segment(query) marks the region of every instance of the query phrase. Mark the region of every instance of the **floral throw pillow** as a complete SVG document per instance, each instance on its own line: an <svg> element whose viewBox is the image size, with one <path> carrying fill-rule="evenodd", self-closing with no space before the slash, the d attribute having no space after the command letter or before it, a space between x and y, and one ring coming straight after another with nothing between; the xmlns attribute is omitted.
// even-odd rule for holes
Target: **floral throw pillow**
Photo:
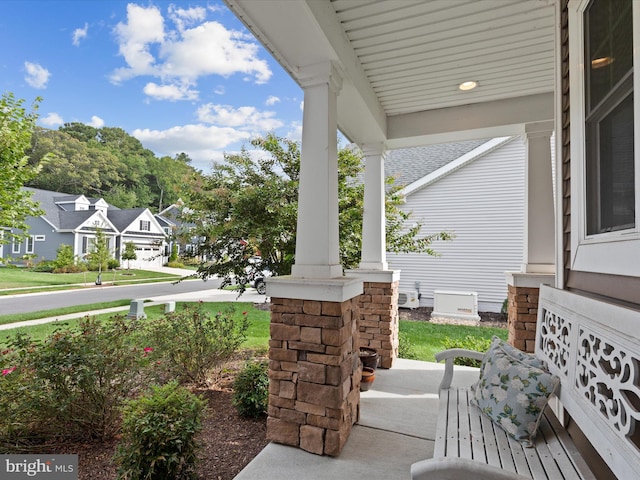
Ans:
<svg viewBox="0 0 640 480"><path fill-rule="evenodd" d="M549 396L553 394L559 384L559 378L539 368L527 364L511 356L501 346L497 346L485 358L485 362L480 373L480 378L473 391L473 400L480 410L502 428L511 436L526 446L531 446L544 410L548 402Z"/></svg>
<svg viewBox="0 0 640 480"><path fill-rule="evenodd" d="M491 356L493 351L497 348L501 349L506 353L515 359L520 361L526 364L546 371L548 370L546 362L532 354L524 352L511 345L500 338L496 336L493 336L490 348L487 355L483 361L482 367L486 361L486 358Z"/></svg>

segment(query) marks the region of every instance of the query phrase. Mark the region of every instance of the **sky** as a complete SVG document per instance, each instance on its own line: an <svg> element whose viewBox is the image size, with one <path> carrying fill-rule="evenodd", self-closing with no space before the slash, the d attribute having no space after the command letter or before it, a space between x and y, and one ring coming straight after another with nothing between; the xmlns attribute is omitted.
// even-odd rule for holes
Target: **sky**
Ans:
<svg viewBox="0 0 640 480"><path fill-rule="evenodd" d="M37 97L41 97L38 125L55 130L67 122L79 122L97 127L121 127L158 156L188 153L194 167L208 174L213 163L222 161L224 153L234 153L256 136L270 132L297 141L301 139L303 91L299 87L223 3L218 0L171 1L157 0L132 1L108 0L0 0L0 94L10 92L30 106Z"/></svg>

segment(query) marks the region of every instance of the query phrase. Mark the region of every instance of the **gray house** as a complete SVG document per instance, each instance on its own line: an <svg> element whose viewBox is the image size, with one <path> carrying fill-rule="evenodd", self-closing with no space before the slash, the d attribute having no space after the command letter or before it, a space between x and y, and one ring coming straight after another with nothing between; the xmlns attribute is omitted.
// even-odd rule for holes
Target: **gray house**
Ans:
<svg viewBox="0 0 640 480"><path fill-rule="evenodd" d="M109 246L115 258L121 262L125 243L131 241L136 245L137 260L131 262L132 268L143 268L163 264L165 233L153 214L147 208L129 209L120 209L109 204L101 198L90 198L83 195L70 195L63 193L31 188L25 188L32 192L32 199L37 202L45 213L41 216L27 218L27 224L31 227L25 240L7 245L0 245L0 257L21 260L27 255L32 255L36 258L50 260L55 258L59 247L64 244L71 245L75 256L82 259L90 252L93 240L98 229L105 234Z"/></svg>

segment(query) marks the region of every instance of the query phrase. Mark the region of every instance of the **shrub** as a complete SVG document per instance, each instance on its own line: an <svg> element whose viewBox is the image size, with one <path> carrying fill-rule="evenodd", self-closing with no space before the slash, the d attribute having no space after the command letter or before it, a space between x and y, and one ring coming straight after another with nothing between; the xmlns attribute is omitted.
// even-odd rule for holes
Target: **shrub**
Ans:
<svg viewBox="0 0 640 480"><path fill-rule="evenodd" d="M2 407L16 410L14 418L19 418L19 430L34 436L55 436L59 438L82 438L86 440L110 438L119 430L120 409L125 399L149 381L147 366L149 362L144 350L130 345L131 333L137 328L134 322L121 318L105 323L87 317L80 322L77 331L66 327L56 331L40 343L34 343L27 337L18 335L11 342L12 355L8 360L16 369L11 375L12 383L6 382L2 387L2 398L13 391L29 393L22 398L18 395L14 397L13 405ZM11 439L17 428L3 424L6 414L0 410L0 434ZM22 413L28 416L22 420Z"/></svg>
<svg viewBox="0 0 640 480"><path fill-rule="evenodd" d="M212 318L199 303L194 307L185 305L181 310L165 314L161 319L148 323L149 341L166 361L167 368L178 379L183 382L191 382L205 386L209 373L229 359L246 338L249 322L245 311L240 318L234 318L234 311L218 312Z"/></svg>
<svg viewBox="0 0 640 480"><path fill-rule="evenodd" d="M185 266L182 262L176 261L169 261L167 264L168 267L175 268L184 268Z"/></svg>
<svg viewBox="0 0 640 480"><path fill-rule="evenodd" d="M112 270L116 269L120 267L120 263L117 259L113 258L112 258L107 261L107 268L111 270Z"/></svg>
<svg viewBox="0 0 640 480"><path fill-rule="evenodd" d="M415 347L411 341L409 335L404 332L399 332L399 343L398 354L399 358L410 359L417 359L418 357Z"/></svg>
<svg viewBox="0 0 640 480"><path fill-rule="evenodd" d="M232 403L236 408L241 416L248 417L259 417L266 414L268 405L268 390L269 386L268 371L268 363L254 361L246 364L242 371L236 376L233 386L234 391L232 399Z"/></svg>
<svg viewBox="0 0 640 480"><path fill-rule="evenodd" d="M151 391L137 399L128 401L123 410L122 437L114 458L119 466L118 478L123 480L195 478L194 466L197 460L198 446L194 438L201 428L201 419L204 408L204 401L173 382L160 387L152 387Z"/></svg>
<svg viewBox="0 0 640 480"><path fill-rule="evenodd" d="M54 261L45 260L40 262L32 268L32 272L51 273L54 271Z"/></svg>
<svg viewBox="0 0 640 480"><path fill-rule="evenodd" d="M172 245L171 252L169 259L169 262L176 262L178 259L178 245L175 243Z"/></svg>
<svg viewBox="0 0 640 480"><path fill-rule="evenodd" d="M482 352L486 352L489 348L491 343L491 339L475 337L471 335L468 335L461 339L452 339L446 336L443 340L443 345L445 349L460 348ZM463 357L459 357L455 359L454 364L476 367L480 367L482 361Z"/></svg>

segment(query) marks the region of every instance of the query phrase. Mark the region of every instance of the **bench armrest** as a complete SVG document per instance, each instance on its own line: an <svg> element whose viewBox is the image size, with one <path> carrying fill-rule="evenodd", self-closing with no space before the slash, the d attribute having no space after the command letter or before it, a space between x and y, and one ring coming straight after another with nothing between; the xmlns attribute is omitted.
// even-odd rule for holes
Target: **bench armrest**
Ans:
<svg viewBox="0 0 640 480"><path fill-rule="evenodd" d="M411 465L411 476L412 480L530 480L529 477L522 476L515 473L508 472L496 467L472 460L454 457L447 457L443 458L437 458L420 461Z"/></svg>
<svg viewBox="0 0 640 480"><path fill-rule="evenodd" d="M437 362L445 361L445 370L443 378L439 387L439 390L451 388L450 387L452 381L454 362L455 358L462 357L474 359L481 361L484 357L485 353L464 349L458 349L456 348L443 351L436 354L435 358Z"/></svg>

